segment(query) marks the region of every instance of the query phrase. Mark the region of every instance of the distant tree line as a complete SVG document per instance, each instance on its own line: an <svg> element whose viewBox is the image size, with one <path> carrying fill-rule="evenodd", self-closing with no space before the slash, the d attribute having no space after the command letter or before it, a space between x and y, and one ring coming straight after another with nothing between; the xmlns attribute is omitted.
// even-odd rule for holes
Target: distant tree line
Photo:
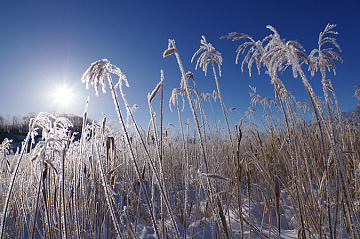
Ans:
<svg viewBox="0 0 360 239"><path fill-rule="evenodd" d="M347 112L344 112L342 113L343 117L344 117L350 122L358 124L360 123L360 105L357 105L354 109Z"/></svg>
<svg viewBox="0 0 360 239"><path fill-rule="evenodd" d="M31 117L32 118L36 118L37 114L33 112L27 114L14 116L9 115L9 114L5 116L4 115L0 115L0 133L5 133L9 134L11 133L16 134L20 134L27 133L29 129L29 125ZM83 117L81 116L70 114L58 114L60 115L54 114L58 117L65 117L69 119L72 123L73 125L72 131L75 132L80 132L81 134L83 119ZM88 118L87 123L91 122L90 118L89 120Z"/></svg>
<svg viewBox="0 0 360 239"><path fill-rule="evenodd" d="M29 123L31 118L35 118L37 115L37 113L32 112L27 114L13 116L8 114L4 116L5 115L0 115L0 133L26 134L29 129ZM55 116L60 117L65 117L71 121L73 125L72 131L81 133L83 120L82 116L71 114L55 114ZM360 104L353 109L347 112L342 112L343 117L344 117L350 122L356 123L360 123ZM92 120L88 118L86 122L91 124Z"/></svg>

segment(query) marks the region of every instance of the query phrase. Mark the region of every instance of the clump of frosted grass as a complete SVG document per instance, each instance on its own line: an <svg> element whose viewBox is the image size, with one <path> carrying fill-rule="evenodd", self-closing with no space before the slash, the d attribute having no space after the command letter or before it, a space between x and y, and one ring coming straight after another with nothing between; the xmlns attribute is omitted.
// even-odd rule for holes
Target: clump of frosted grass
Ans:
<svg viewBox="0 0 360 239"><path fill-rule="evenodd" d="M42 173L44 169L45 163L45 156L48 150L53 152L58 153L62 151L64 146L64 142L68 143L70 137L68 136L69 132L69 128L72 127L72 123L64 117L57 118L49 113L41 112L36 118L31 120L29 124L29 131L25 140L24 140L19 158L15 168L12 174L3 212L1 216L1 230L0 237L2 238L4 235L4 231L6 222L7 210L9 205L9 201L13 190L14 185L18 172L19 167L22 159L27 150L28 144L31 137L31 144L35 144L35 137L38 133L40 127L42 131L42 137L43 141L39 142L35 147L38 152L39 160L41 164L41 170L40 179L42 178ZM39 181L38 191L36 205L34 212L33 220L34 226L32 230L32 237L34 237L37 210L40 192L40 188L42 180ZM63 209L65 210L65 206Z"/></svg>

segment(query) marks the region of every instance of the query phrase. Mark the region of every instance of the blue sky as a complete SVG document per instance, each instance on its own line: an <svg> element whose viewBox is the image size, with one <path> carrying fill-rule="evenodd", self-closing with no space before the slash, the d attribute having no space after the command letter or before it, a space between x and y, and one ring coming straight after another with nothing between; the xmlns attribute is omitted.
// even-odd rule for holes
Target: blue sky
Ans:
<svg viewBox="0 0 360 239"><path fill-rule="evenodd" d="M341 55L345 63L337 62L337 75L327 74L333 83L342 111L350 110L356 106L353 86L360 85L360 53L358 40L360 36L360 2L356 0L334 1L330 0L292 1L247 0L237 1L194 0L170 1L117 1L113 0L101 1L37 1L15 1L1 0L0 5L0 90L0 115L20 115L32 112L48 111L65 112L81 115L84 110L86 98L90 95L89 115L92 119L100 120L104 111L110 120L117 120L110 92L95 97L94 89L87 90L80 80L82 75L92 62L106 58L121 69L129 80L130 88L124 89L129 103L140 105L135 117L145 128L149 119L147 103L147 94L151 92L160 79L160 70L164 69L165 124L172 123L178 128L177 114L169 111L168 102L172 89L180 85L180 73L174 56L163 58L162 53L167 48L168 38L174 39L186 70L193 72L200 92L211 92L217 87L211 73L205 77L201 70L195 71L195 64L190 62L193 53L199 48L202 34L206 37L222 55L224 60L222 68L223 76L219 79L225 105L229 108L234 106L244 113L250 105L249 85L257 87L259 93L273 99L273 89L268 76L255 74L250 78L247 71L241 73L239 65L235 65L235 50L240 43L218 38L232 31L247 33L255 39L261 39L271 33L265 26L269 24L276 28L282 37L291 40L298 40L305 48L308 55L317 45L318 35L328 23L337 24L335 30L340 33L336 37L342 49ZM294 79L285 73L281 78L287 87L299 101L308 101L307 95L300 79ZM54 89L63 84L72 89L74 101L65 107L61 107L54 98ZM318 95L322 96L320 81L321 77L319 73L310 81ZM183 117L192 119L187 104ZM215 104L215 110L220 114L221 108L218 100ZM153 104L159 104L158 98ZM209 119L212 112L208 111ZM239 119L234 116L234 122Z"/></svg>

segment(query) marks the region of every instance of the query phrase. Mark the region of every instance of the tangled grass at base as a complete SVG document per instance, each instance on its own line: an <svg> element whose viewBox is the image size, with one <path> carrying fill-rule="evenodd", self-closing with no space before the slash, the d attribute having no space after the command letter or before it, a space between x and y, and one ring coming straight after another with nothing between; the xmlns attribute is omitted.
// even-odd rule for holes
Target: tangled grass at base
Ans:
<svg viewBox="0 0 360 239"><path fill-rule="evenodd" d="M123 92L123 83L129 87L127 79L120 69L105 59L93 63L83 75L82 80L88 89L93 84L97 96L99 85L105 91L109 86L122 131L118 132L108 128L105 115L101 123L83 124L80 140L74 141L71 129L72 123L64 117L56 117L48 113L41 113L30 121L28 134L22 145L22 149L12 154L9 149L10 141L6 139L0 147L1 171L0 182L1 238L246 238L360 238L360 212L359 186L360 167L360 126L342 117L333 86L327 76L327 71L335 71L335 60L341 60L340 55L327 46L333 45L337 50L341 50L334 37L333 25L329 24L319 36L317 49L306 55L302 46L297 41L284 41L272 26L268 26L272 33L258 42L246 34L233 32L221 38L246 41L237 48L236 63L240 61L241 54L245 54L241 64L241 70L247 64L250 76L254 62L259 72L264 66L274 88L275 99L264 97L251 87L252 105L244 118L234 125L221 94L219 80L222 62L221 54L202 36L200 49L194 55L192 61L198 56L196 66L202 67L205 74L210 66L217 88L212 95L198 92L193 73L185 71L174 40L169 40L168 48L163 53L164 57L175 57L181 73L180 87L173 90L169 105L177 110L180 132L174 133L163 125L163 91L164 73L161 71L161 80L148 96L150 123L146 133L138 126ZM287 90L278 73L291 68L294 78L300 77L309 96L310 104L296 101L295 97ZM223 116L211 114L215 122L224 116L226 130L221 131L221 125L211 126L202 103L219 97ZM321 102L307 79L307 75L314 76L317 72L321 72L323 89ZM189 126L182 117L183 104L188 104L192 113L197 136L191 139ZM152 106L153 101L159 99L161 106L156 118ZM32 140L40 131L43 139L36 143ZM87 101L82 122L87 122ZM114 85L112 76L118 77L119 81ZM120 109L125 105L126 117Z"/></svg>

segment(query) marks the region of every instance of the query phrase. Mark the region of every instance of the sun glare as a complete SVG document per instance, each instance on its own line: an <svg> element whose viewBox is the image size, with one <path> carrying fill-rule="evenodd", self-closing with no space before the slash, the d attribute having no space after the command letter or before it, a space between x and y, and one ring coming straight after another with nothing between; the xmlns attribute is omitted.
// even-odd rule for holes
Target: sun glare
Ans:
<svg viewBox="0 0 360 239"><path fill-rule="evenodd" d="M73 93L71 88L66 85L60 85L56 87L55 87L54 91L52 95L54 102L57 105L61 108L67 108L73 103L74 97L74 93Z"/></svg>

